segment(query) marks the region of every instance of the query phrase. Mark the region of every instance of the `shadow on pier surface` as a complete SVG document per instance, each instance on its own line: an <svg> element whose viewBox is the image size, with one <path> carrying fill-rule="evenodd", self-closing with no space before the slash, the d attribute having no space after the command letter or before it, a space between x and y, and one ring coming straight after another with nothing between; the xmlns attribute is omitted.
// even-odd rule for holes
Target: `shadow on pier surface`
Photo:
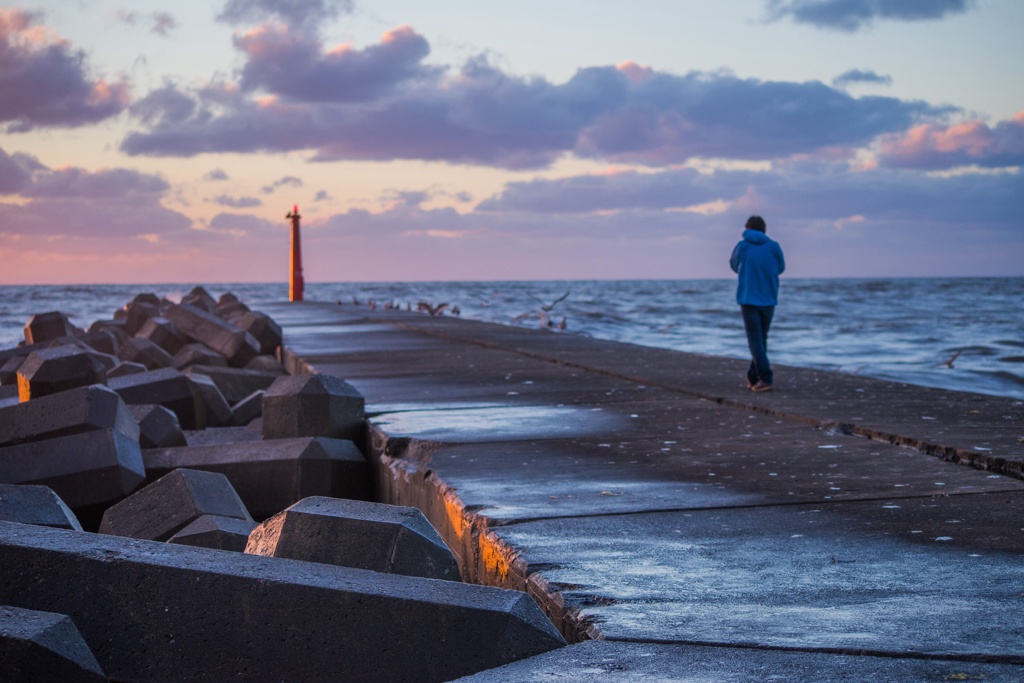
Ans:
<svg viewBox="0 0 1024 683"><path fill-rule="evenodd" d="M756 395L745 389L743 361L668 351L555 333L331 304L305 303L264 307L283 327L290 363L345 378L365 395L381 495L386 502L419 506L450 545L467 579L528 591L571 642L598 639L465 679L478 681L582 680L763 680L774 675L800 680L1021 680L1024 665L1024 401L911 386L834 373L779 367L774 392Z"/></svg>

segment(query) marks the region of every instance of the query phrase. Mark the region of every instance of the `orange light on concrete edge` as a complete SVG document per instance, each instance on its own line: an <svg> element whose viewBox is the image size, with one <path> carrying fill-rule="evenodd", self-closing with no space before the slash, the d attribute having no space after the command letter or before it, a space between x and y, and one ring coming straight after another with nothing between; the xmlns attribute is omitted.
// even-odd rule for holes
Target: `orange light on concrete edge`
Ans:
<svg viewBox="0 0 1024 683"><path fill-rule="evenodd" d="M302 270L301 255L300 224L300 215L297 205L294 205L292 211L285 216L292 221L291 240L289 295L289 301L303 301L304 282Z"/></svg>

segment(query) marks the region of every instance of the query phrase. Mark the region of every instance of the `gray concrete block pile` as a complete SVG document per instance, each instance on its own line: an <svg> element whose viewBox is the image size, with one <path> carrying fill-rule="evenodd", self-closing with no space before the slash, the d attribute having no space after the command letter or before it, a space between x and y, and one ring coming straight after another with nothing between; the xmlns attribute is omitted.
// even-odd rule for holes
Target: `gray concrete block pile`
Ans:
<svg viewBox="0 0 1024 683"><path fill-rule="evenodd" d="M371 469L362 451L365 428L363 397L349 384L329 375L288 376L281 366L281 327L228 293L218 301L198 286L178 303L141 293L113 316L82 331L57 311L33 316L25 330L25 344L0 351L0 670L15 672L23 680L205 681L209 680L446 681L561 647L564 641L530 597L522 593L461 583L453 554L418 510L372 503Z"/></svg>

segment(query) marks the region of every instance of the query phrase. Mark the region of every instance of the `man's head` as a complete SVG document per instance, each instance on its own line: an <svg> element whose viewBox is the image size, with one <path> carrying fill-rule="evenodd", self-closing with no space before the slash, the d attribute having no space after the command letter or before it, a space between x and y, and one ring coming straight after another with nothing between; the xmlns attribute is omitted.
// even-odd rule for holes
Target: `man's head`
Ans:
<svg viewBox="0 0 1024 683"><path fill-rule="evenodd" d="M746 229L755 230L763 233L766 232L766 223L762 217L755 215L749 218L745 226Z"/></svg>

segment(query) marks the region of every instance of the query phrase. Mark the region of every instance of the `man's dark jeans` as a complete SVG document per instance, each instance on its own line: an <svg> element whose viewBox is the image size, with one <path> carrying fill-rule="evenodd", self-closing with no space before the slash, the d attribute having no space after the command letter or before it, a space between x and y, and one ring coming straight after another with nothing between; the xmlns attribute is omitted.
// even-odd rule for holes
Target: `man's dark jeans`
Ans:
<svg viewBox="0 0 1024 683"><path fill-rule="evenodd" d="M752 385L761 382L769 385L773 383L773 374L767 354L767 342L769 330L774 313L775 306L741 305L741 309L747 336L749 348L753 359L747 373L748 380Z"/></svg>

